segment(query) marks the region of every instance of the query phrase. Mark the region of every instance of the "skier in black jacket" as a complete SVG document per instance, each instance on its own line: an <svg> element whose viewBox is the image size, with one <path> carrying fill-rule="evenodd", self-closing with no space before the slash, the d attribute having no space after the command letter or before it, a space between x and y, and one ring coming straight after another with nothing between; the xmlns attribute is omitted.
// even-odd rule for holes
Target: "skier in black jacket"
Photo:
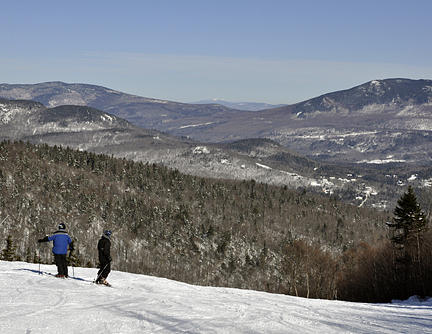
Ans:
<svg viewBox="0 0 432 334"><path fill-rule="evenodd" d="M101 238L98 242L98 250L100 269L97 276L96 283L101 284L110 285L106 280L111 270L111 263L112 259L110 253L111 242L110 240L112 233L110 230L105 230Z"/></svg>

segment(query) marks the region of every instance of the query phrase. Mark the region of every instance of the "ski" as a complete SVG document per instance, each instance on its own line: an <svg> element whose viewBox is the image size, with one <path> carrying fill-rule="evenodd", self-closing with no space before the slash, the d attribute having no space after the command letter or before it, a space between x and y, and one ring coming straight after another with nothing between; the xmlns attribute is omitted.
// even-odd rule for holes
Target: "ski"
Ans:
<svg viewBox="0 0 432 334"><path fill-rule="evenodd" d="M59 277L55 274L45 271L38 271L39 276L40 275L44 275L49 276L55 278L59 278L67 280L70 279L85 282L90 282L92 281L83 278L72 276L63 277Z"/></svg>
<svg viewBox="0 0 432 334"><path fill-rule="evenodd" d="M96 280L93 281L94 284L104 286L111 287L113 286L109 283L107 282L101 283L103 282L96 282Z"/></svg>

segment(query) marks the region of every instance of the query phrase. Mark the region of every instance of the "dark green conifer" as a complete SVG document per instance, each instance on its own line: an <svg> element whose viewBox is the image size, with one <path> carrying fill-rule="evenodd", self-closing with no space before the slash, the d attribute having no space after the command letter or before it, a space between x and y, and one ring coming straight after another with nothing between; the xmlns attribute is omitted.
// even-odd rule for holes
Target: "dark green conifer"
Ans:
<svg viewBox="0 0 432 334"><path fill-rule="evenodd" d="M394 269L396 284L395 298L406 298L413 294L417 294L422 295L425 290L423 283L425 278L422 267L422 245L424 234L427 228L427 221L425 215L417 201L417 199L411 186L407 190L400 198L394 211L394 217L392 222L388 224L392 230L392 234L390 238L394 247L394 252L395 258Z"/></svg>
<svg viewBox="0 0 432 334"><path fill-rule="evenodd" d="M6 240L6 247L2 252L2 259L6 261L14 261L16 257L15 252L15 247L13 244L12 236L10 235L9 234Z"/></svg>
<svg viewBox="0 0 432 334"><path fill-rule="evenodd" d="M397 205L394 211L394 216L393 221L390 225L393 229L393 235L391 238L392 242L402 247L406 246L411 241L418 238L421 232L425 231L427 222L425 215L417 201L417 199L411 186L409 186L407 192L403 194L397 202Z"/></svg>

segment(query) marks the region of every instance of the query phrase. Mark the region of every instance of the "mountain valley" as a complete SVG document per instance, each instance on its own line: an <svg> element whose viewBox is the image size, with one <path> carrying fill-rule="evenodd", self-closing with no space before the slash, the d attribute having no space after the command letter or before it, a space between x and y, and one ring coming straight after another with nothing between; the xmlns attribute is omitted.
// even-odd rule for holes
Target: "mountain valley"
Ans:
<svg viewBox="0 0 432 334"><path fill-rule="evenodd" d="M56 82L31 85L0 85L0 95L5 97L0 103L0 139L19 140L65 146L151 163L160 163L188 174L229 179L253 179L259 182L306 189L327 194L360 206L366 205L384 209L392 208L406 183L427 190L430 186L432 178L429 168L431 160L430 113L432 106L431 80L390 79L372 82L347 90L328 94L294 105L254 112L237 110L217 105L192 105L133 96L97 86ZM34 100L23 102L22 98Z"/></svg>

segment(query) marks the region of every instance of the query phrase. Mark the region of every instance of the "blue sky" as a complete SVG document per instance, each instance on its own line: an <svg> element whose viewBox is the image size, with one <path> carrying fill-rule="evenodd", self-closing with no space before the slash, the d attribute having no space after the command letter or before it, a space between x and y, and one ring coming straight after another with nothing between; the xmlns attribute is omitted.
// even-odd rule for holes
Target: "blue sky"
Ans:
<svg viewBox="0 0 432 334"><path fill-rule="evenodd" d="M76 1L18 1L1 2L0 35L0 83L34 83L48 81L59 81L95 84L142 96L186 102L210 98L220 98L232 101L252 101L274 103L294 103L328 92L352 87L370 80L396 77L432 79L432 60L431 25L432 1L426 0L325 1L237 0L208 0Z"/></svg>

